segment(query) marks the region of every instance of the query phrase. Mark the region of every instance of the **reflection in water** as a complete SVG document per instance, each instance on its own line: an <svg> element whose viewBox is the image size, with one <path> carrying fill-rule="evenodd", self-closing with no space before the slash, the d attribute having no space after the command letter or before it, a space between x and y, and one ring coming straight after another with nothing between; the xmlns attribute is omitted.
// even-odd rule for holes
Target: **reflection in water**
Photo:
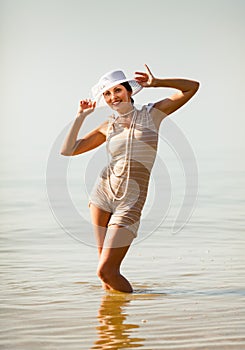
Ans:
<svg viewBox="0 0 245 350"><path fill-rule="evenodd" d="M120 293L113 294L109 294L103 295L98 313L98 317L100 324L97 328L98 334L98 338L91 349L98 349L103 350L110 349L114 350L121 349L134 348L143 346L142 342L146 339L142 338L137 338L132 336L133 329L139 328L139 325L123 323L126 319L127 315L124 310L124 306L126 306L130 301L127 295Z"/></svg>

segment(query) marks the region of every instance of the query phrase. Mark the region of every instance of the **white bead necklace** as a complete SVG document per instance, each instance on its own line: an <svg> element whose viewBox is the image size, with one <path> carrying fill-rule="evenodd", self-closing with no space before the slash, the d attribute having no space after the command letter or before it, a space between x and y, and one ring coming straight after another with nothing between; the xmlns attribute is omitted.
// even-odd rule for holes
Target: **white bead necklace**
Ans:
<svg viewBox="0 0 245 350"><path fill-rule="evenodd" d="M107 175L109 186L110 191L114 200L119 200L123 199L126 195L128 187L129 182L130 170L130 163L132 151L133 136L133 132L135 127L136 118L137 114L135 109L134 107L134 112L129 129L126 140L126 142L125 157L123 166L120 172L116 173L110 164L109 153L109 142L107 137L107 144L106 142L107 150L107 156L108 160ZM118 186L116 191L113 190L111 184L110 174L112 174L116 177L121 177L124 172L126 168L128 166L127 173L126 183L125 187L124 192L121 196L117 196L117 193L122 181L120 183ZM122 116L124 116L129 114L133 112L131 111L129 112Z"/></svg>
<svg viewBox="0 0 245 350"><path fill-rule="evenodd" d="M120 114L116 117L118 118L121 117L124 117L130 114L135 111L135 108L134 108L128 112L124 114Z"/></svg>

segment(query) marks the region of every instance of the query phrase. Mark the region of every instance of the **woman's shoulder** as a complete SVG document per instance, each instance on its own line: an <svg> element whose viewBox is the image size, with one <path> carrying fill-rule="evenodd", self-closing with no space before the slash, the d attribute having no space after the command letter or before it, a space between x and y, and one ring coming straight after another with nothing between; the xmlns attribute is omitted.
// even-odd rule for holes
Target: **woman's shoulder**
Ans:
<svg viewBox="0 0 245 350"><path fill-rule="evenodd" d="M155 103L150 102L150 103L142 105L142 106L140 109L140 113L142 113L142 116L145 116L144 119L147 123L151 124L151 122L157 131L158 131L161 123L164 118L166 115L162 112L155 108Z"/></svg>
<svg viewBox="0 0 245 350"><path fill-rule="evenodd" d="M98 129L102 134L107 135L108 126L113 122L115 118L114 115L109 115L106 120L105 120L99 125Z"/></svg>
<svg viewBox="0 0 245 350"><path fill-rule="evenodd" d="M154 103L147 103L149 104L144 104L140 106L137 106L138 113L139 112L145 112L143 113L147 112L150 113L153 107L154 107Z"/></svg>

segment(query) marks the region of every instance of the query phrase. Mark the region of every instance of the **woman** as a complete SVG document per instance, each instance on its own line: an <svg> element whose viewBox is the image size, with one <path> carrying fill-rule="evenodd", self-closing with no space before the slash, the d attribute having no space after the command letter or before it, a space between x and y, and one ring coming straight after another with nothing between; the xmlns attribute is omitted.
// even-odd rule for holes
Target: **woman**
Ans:
<svg viewBox="0 0 245 350"><path fill-rule="evenodd" d="M105 74L93 89L94 101L88 99L80 101L80 106L75 120L63 143L61 154L67 156L77 155L93 149L107 142L107 151L111 157L101 174L99 181L92 192L89 204L98 247L99 261L97 273L105 289L112 289L124 292L133 292L132 287L128 280L120 273L120 266L133 240L137 234L141 214L146 198L150 174L156 154L159 128L163 119L185 104L197 91L200 83L192 80L171 78L172 79L161 79L154 77L148 66L145 64L146 72L135 72L135 79L127 79L122 71L115 71ZM159 101L144 107L140 111L134 107L132 96L139 92L142 88L159 87L173 88L179 91L168 98ZM102 99L110 108L117 113L117 116L113 115L104 122L81 139L77 139L78 133L86 117L92 113Z"/></svg>

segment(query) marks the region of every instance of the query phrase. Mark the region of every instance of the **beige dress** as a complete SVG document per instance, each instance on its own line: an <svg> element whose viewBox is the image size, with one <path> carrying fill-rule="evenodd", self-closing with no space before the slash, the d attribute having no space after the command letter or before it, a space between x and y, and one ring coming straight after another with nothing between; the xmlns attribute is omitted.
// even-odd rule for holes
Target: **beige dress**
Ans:
<svg viewBox="0 0 245 350"><path fill-rule="evenodd" d="M97 182L94 187L90 197L90 203L106 211L112 213L108 226L115 224L125 227L136 236L139 228L141 213L146 199L151 171L155 160L158 141L158 134L150 113L151 105L143 106L141 110L135 109L135 113L133 117L134 122L130 129L124 127L123 117L116 118L110 117L107 136L107 151L109 155L108 165L102 171Z"/></svg>

